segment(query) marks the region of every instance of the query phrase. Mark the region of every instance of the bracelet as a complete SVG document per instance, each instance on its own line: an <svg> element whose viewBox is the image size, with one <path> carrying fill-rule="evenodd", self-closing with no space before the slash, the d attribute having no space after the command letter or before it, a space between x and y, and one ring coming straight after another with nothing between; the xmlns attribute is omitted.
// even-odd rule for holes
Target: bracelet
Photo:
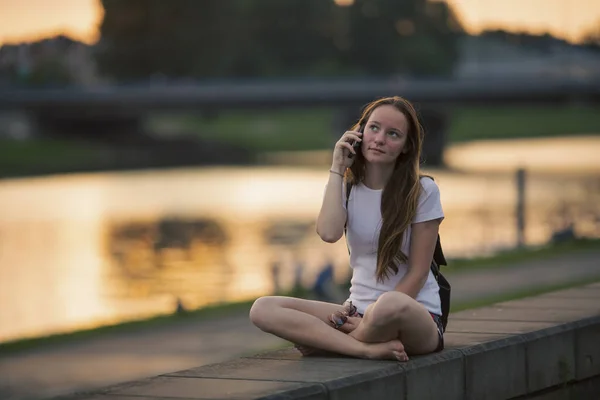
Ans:
<svg viewBox="0 0 600 400"><path fill-rule="evenodd" d="M329 170L329 172L340 176L343 177L344 177L344 175L338 172L331 170Z"/></svg>

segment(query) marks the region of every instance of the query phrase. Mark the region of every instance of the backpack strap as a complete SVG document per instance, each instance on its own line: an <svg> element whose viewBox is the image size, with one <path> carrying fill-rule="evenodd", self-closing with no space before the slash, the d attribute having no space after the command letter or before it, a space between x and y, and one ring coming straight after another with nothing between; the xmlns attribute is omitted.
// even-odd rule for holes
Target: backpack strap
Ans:
<svg viewBox="0 0 600 400"><path fill-rule="evenodd" d="M352 183L347 181L346 184L346 197L345 201L346 209L347 215L348 213L348 209L349 199L350 193L352 189ZM346 222L344 226L344 233L346 236L347 232L347 219Z"/></svg>
<svg viewBox="0 0 600 400"><path fill-rule="evenodd" d="M448 265L446 260L441 246L440 235L438 234L435 248L434 250L433 259L438 266L444 265Z"/></svg>
<svg viewBox="0 0 600 400"><path fill-rule="evenodd" d="M353 186L351 182L346 182L346 201L345 199L346 211L348 208L349 198L351 190L352 190L352 186Z"/></svg>
<svg viewBox="0 0 600 400"><path fill-rule="evenodd" d="M447 265L447 261L446 261L441 245L440 236L438 233L437 238L436 245L434 250L433 259L435 263L436 263L438 268L442 265ZM429 179L434 180L432 176L426 175L420 175L420 179L424 177Z"/></svg>

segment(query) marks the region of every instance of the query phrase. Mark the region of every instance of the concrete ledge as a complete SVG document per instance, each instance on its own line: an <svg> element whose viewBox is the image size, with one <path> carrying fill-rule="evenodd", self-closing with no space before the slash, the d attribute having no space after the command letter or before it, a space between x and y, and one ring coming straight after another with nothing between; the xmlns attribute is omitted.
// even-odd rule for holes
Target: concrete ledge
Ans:
<svg viewBox="0 0 600 400"><path fill-rule="evenodd" d="M452 314L446 336L446 349L441 353L412 358L408 363L362 360L343 357L303 357L291 348L168 374L144 380L113 386L102 390L62 397L71 400L210 399L304 399L309 400L399 399L526 399L600 398L600 283Z"/></svg>

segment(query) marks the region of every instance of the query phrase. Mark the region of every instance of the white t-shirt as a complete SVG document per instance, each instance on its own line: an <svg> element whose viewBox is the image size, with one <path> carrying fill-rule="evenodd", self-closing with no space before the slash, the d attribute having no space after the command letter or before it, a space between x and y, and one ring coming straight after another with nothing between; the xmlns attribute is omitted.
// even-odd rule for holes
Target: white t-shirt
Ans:
<svg viewBox="0 0 600 400"><path fill-rule="evenodd" d="M353 270L349 299L363 315L367 306L376 301L381 294L393 290L407 271L408 267L406 263L398 264L398 274L389 276L383 283L378 282L375 274L377 262L377 247L382 220L380 210L382 190L373 190L361 183L352 187L348 203L347 241L350 252L350 265ZM431 179L423 177L420 181L422 188L416 213L413 223L425 222L431 220L444 218L438 185ZM437 281L430 270L427 280L415 299L430 312L438 315L442 314ZM411 226L405 233L402 249L408 258L410 248ZM345 208L346 193L344 189L343 199Z"/></svg>

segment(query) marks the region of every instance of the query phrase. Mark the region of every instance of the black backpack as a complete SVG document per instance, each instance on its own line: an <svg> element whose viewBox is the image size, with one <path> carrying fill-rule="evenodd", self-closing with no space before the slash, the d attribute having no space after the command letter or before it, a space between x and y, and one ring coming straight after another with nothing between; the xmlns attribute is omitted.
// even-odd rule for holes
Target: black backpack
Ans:
<svg viewBox="0 0 600 400"><path fill-rule="evenodd" d="M431 265L431 270L439 286L439 293L440 297L442 314L441 319L444 330L446 330L450 308L450 304L451 286L440 270L440 265L447 265L447 262L443 253L439 233L438 235ZM348 208L349 197L352 188L352 184L347 183L346 190L346 211ZM346 234L346 225L343 230ZM427 176L426 177L433 179Z"/></svg>

